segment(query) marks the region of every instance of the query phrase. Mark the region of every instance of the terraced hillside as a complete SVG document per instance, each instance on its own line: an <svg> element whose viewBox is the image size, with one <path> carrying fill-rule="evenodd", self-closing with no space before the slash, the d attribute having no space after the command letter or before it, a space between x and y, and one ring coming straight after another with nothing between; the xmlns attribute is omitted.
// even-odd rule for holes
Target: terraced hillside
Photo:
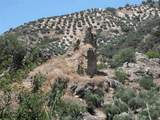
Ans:
<svg viewBox="0 0 160 120"><path fill-rule="evenodd" d="M131 30L136 30L139 25L146 21L148 21L156 18L160 16L160 11L158 7L156 7L148 5L141 5L139 6L127 6L123 8L115 9L111 8L101 9L91 9L71 14L67 15L60 16L54 17L43 18L36 21L30 22L16 28L17 29L12 29L5 33L13 33L11 32L20 33L22 37L23 35L23 41L30 47L36 46L38 44L46 44L47 48L44 49L44 53L49 53L49 57L51 55L56 55L64 53L71 46L76 43L77 40L83 41L87 27L92 27L94 31L98 34L100 32L104 32L107 36L107 40L108 41L115 37L115 36L119 36L128 32ZM100 39L97 43L103 43L107 41L103 41L105 40Z"/></svg>

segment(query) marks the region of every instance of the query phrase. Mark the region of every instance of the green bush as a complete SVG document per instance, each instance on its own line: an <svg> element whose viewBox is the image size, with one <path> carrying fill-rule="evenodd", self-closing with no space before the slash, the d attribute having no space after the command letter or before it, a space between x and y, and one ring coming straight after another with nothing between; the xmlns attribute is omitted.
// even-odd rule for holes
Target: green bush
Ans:
<svg viewBox="0 0 160 120"><path fill-rule="evenodd" d="M127 88L126 89L122 88L118 88L116 91L115 95L113 96L116 98L120 99L126 103L127 105L129 101L130 100L136 96L135 91L133 89Z"/></svg>
<svg viewBox="0 0 160 120"><path fill-rule="evenodd" d="M52 87L51 92L49 94L48 106L49 106L52 112L52 114L54 114L58 106L61 102L61 98L64 94L64 92L67 86L68 80L69 79L61 78L57 78L53 86Z"/></svg>
<svg viewBox="0 0 160 120"><path fill-rule="evenodd" d="M69 79L63 78L57 78L57 81L56 79L54 86L53 84L52 89L50 93L49 94L48 101L48 105L50 109L51 113L51 115L55 117L56 119L58 114L58 118L61 120L80 120L82 116L81 115L82 113L86 111L86 109L82 106L81 106L78 104L72 101L73 102L67 102L62 100L61 98L64 94L64 92L67 86L68 80Z"/></svg>
<svg viewBox="0 0 160 120"><path fill-rule="evenodd" d="M138 108L143 108L145 105L144 100L139 97L135 97L135 98L130 99L128 103L129 107L133 110L140 109Z"/></svg>
<svg viewBox="0 0 160 120"><path fill-rule="evenodd" d="M91 91L89 90L85 92L84 98L89 106L92 106L95 107L93 106L97 107L101 107L103 102L104 102L103 98L104 100L104 95L102 91L98 89L99 90Z"/></svg>
<svg viewBox="0 0 160 120"><path fill-rule="evenodd" d="M155 106L149 106L149 108L148 109L146 108L146 109L143 109L143 111L138 114L138 118L139 120L151 120L152 119L152 120L158 120L158 118L160 118L160 108L159 107L155 107ZM149 116L151 116L149 117ZM150 118L152 118L150 119ZM149 109L149 110L148 110Z"/></svg>
<svg viewBox="0 0 160 120"><path fill-rule="evenodd" d="M139 81L139 85L145 89L149 90L150 89L155 86L153 80L153 78L149 76L143 76Z"/></svg>
<svg viewBox="0 0 160 120"><path fill-rule="evenodd" d="M6 91L10 91L11 89L10 82L11 84L11 79L7 77L4 77L0 79L0 90Z"/></svg>
<svg viewBox="0 0 160 120"><path fill-rule="evenodd" d="M70 102L68 102L62 101L60 105L59 106L58 110L57 111L59 115L60 119L61 120L81 120L82 118L82 112L83 114L86 110L85 107L81 106L77 103L72 101Z"/></svg>
<svg viewBox="0 0 160 120"><path fill-rule="evenodd" d="M23 65L23 60L25 56L26 52L26 49L21 47L16 46L18 47L14 49L13 54L13 62L12 60L13 64L13 67L17 69L21 68Z"/></svg>
<svg viewBox="0 0 160 120"><path fill-rule="evenodd" d="M0 57L0 74L4 73L2 77L1 75L2 82L4 78L5 79L7 80L5 81L9 81L9 84L6 86L10 86L13 82L20 82L27 74L29 70L27 69L28 65L25 64L26 49L26 44L22 43L18 38L19 34L15 34L11 33L9 34L5 34L5 36L1 36L0 39L0 50L1 48ZM6 83L8 82L4 82L3 85ZM5 86L4 88L6 88Z"/></svg>
<svg viewBox="0 0 160 120"><path fill-rule="evenodd" d="M0 120L12 120L14 117L14 112L12 107L11 106L11 93L9 92L5 92L4 95L0 95Z"/></svg>
<svg viewBox="0 0 160 120"><path fill-rule="evenodd" d="M14 82L18 82L22 81L22 79L26 77L28 72L27 68L22 68L24 69L11 70L9 76L10 74L10 77L13 83Z"/></svg>
<svg viewBox="0 0 160 120"><path fill-rule="evenodd" d="M160 52L154 51L149 51L145 54L150 58L160 58Z"/></svg>
<svg viewBox="0 0 160 120"><path fill-rule="evenodd" d="M33 48L32 47L28 53L27 49L28 49L25 43L22 42L19 38L20 35L21 37L21 34L15 33L10 33L8 34L3 35L5 36L0 36L0 50L1 48L0 57L0 74L1 74L5 71L9 71L10 77L12 82L9 83L11 83L16 81L18 82L24 78L30 70L34 68L37 64L41 63L44 61L41 55L40 54L40 45L38 45Z"/></svg>
<svg viewBox="0 0 160 120"><path fill-rule="evenodd" d="M18 40L18 34L9 34L5 36L4 40L6 41L6 45L8 50L7 49L8 53L12 56L12 63L14 68L17 69L23 66L23 60L26 54L26 48L25 44L24 44Z"/></svg>
<svg viewBox="0 0 160 120"><path fill-rule="evenodd" d="M119 110L121 109L117 108L119 107L113 104L111 105L110 103L108 106L107 104L104 108L104 113L106 114L107 118L107 120L113 120L113 118L116 114L120 114L121 111Z"/></svg>
<svg viewBox="0 0 160 120"><path fill-rule="evenodd" d="M153 88L150 90L146 90L148 91L144 90L140 91L139 93L139 97L145 101L147 103L151 105L158 106L160 106L160 99L159 90L155 89L157 88Z"/></svg>
<svg viewBox="0 0 160 120"><path fill-rule="evenodd" d="M116 13L116 11L115 13L116 9L111 7L107 7L106 10L111 12L111 13L115 15Z"/></svg>
<svg viewBox="0 0 160 120"><path fill-rule="evenodd" d="M128 62L134 62L135 60L135 53L133 49L129 48L124 48L126 49L121 49L119 52L114 55L112 60L111 65L113 67L117 67L123 65L123 63Z"/></svg>
<svg viewBox="0 0 160 120"><path fill-rule="evenodd" d="M47 120L48 118L48 117L45 110L44 106L45 100L42 95L35 93L37 94L26 93L28 92L24 92L20 94L19 99L19 107L16 114L16 120Z"/></svg>
<svg viewBox="0 0 160 120"><path fill-rule="evenodd" d="M43 56L41 56L41 52L39 46L38 47L32 48L31 47L31 52L30 53L26 55L25 59L24 63L25 61L25 65L36 63L41 63L46 60L43 59Z"/></svg>
<svg viewBox="0 0 160 120"><path fill-rule="evenodd" d="M0 44L1 52L0 54L2 58L0 59L0 63L4 64L3 63L5 62L13 66L11 67L17 69L23 66L23 61L24 57L26 54L26 48L25 44L21 44L23 43L18 40L18 35L16 34L6 34L6 35L0 38ZM9 66L5 66L8 64L4 65L4 67L8 67Z"/></svg>
<svg viewBox="0 0 160 120"><path fill-rule="evenodd" d="M99 63L101 64L97 64L97 69L99 70L103 69L107 67L107 65L103 63Z"/></svg>
<svg viewBox="0 0 160 120"><path fill-rule="evenodd" d="M117 69L115 72L116 79L122 83L124 83L127 78L127 74L121 69Z"/></svg>
<svg viewBox="0 0 160 120"><path fill-rule="evenodd" d="M99 54L105 56L107 58L112 58L116 51L117 50L113 44L106 44L108 45L103 45L98 48L98 50Z"/></svg>
<svg viewBox="0 0 160 120"><path fill-rule="evenodd" d="M128 112L128 105L119 99L115 99L114 102L114 103L119 109L121 113L124 112Z"/></svg>
<svg viewBox="0 0 160 120"><path fill-rule="evenodd" d="M34 93L38 91L40 88L41 86L42 88L42 85L45 80L45 76L41 74L36 74L38 75L34 76L33 87L33 91Z"/></svg>
<svg viewBox="0 0 160 120"><path fill-rule="evenodd" d="M142 52L146 53L147 52L151 50L152 51L157 51L158 53L159 49L160 41L159 42L159 37L156 37L153 35L148 38L147 39L145 42L141 42L141 45L138 46L142 48L138 48L143 51ZM155 54L156 57L157 55L157 53L156 53L152 53L154 52L150 53L147 55L151 55L152 58L152 54L154 58L154 54Z"/></svg>
<svg viewBox="0 0 160 120"><path fill-rule="evenodd" d="M128 113L122 113L118 115L115 115L113 118L113 120L133 120L132 116Z"/></svg>

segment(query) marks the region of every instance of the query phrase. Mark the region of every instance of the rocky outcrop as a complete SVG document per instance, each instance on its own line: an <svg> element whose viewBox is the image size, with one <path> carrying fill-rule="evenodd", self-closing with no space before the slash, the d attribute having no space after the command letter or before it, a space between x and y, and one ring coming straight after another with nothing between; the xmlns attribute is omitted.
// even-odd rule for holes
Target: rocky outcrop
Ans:
<svg viewBox="0 0 160 120"><path fill-rule="evenodd" d="M129 80L131 81L139 79L140 76L141 78L141 75L146 74L150 75L155 79L156 79L160 78L160 59L158 58L153 59L149 59L148 57L141 53L136 53L136 63L124 63L123 67L122 68L129 76Z"/></svg>

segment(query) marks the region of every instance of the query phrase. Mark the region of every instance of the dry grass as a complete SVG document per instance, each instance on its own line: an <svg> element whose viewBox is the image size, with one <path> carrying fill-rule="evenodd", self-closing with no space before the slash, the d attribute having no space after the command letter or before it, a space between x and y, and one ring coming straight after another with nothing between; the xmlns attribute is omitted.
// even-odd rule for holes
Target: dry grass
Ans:
<svg viewBox="0 0 160 120"><path fill-rule="evenodd" d="M49 60L45 63L39 66L29 73L28 77L26 78L33 79L36 74L40 73L46 76L47 79L44 84L42 88L43 91L47 91L50 90L51 86L54 82L56 78L60 77L61 78L67 78L71 81L80 82L84 83L83 82L93 81L95 82L100 81L105 79L104 76L95 76L94 78L90 78L90 77L86 75L80 76L76 71L76 65L78 64L78 60L82 58L80 57L85 57L86 52L91 46L87 44L85 45L83 45L78 51L74 51L76 52L70 57L67 57L67 55L60 56L55 58L53 58ZM29 83L30 81L24 83L26 87L27 86L32 85ZM30 88L29 86L28 88Z"/></svg>

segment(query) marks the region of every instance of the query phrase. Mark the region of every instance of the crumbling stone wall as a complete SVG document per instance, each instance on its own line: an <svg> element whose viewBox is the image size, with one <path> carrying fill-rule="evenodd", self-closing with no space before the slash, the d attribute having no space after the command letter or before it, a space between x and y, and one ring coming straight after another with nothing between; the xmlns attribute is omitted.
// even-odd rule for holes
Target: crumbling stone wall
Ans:
<svg viewBox="0 0 160 120"><path fill-rule="evenodd" d="M97 63L96 48L97 46L95 34L94 35L91 27L87 29L86 34L85 40L86 38L86 43L91 45L92 47L93 48L89 48L87 52L87 58L86 56L87 60L87 74L91 76L92 77L96 74L97 70Z"/></svg>
<svg viewBox="0 0 160 120"><path fill-rule="evenodd" d="M97 35L93 34L92 28L90 26L88 29L87 27L85 38L84 37L85 41L84 42L88 44L91 44L95 49L97 46L96 36Z"/></svg>
<svg viewBox="0 0 160 120"><path fill-rule="evenodd" d="M92 77L96 74L97 70L97 64L96 53L96 49L92 48L88 48L90 49L87 51L87 74L91 76Z"/></svg>
<svg viewBox="0 0 160 120"><path fill-rule="evenodd" d="M88 28L86 31L86 35L84 39L84 42L82 46L79 46L80 44L78 41L78 45L77 47L77 43L75 47L77 49L84 49L82 50L83 52L78 59L79 63L78 61L77 69L77 73L81 75L87 74L88 75L91 77L92 77L96 74L97 70L97 62L96 49L97 45L96 41L95 36L93 33L91 28ZM85 46L87 47L84 47Z"/></svg>

